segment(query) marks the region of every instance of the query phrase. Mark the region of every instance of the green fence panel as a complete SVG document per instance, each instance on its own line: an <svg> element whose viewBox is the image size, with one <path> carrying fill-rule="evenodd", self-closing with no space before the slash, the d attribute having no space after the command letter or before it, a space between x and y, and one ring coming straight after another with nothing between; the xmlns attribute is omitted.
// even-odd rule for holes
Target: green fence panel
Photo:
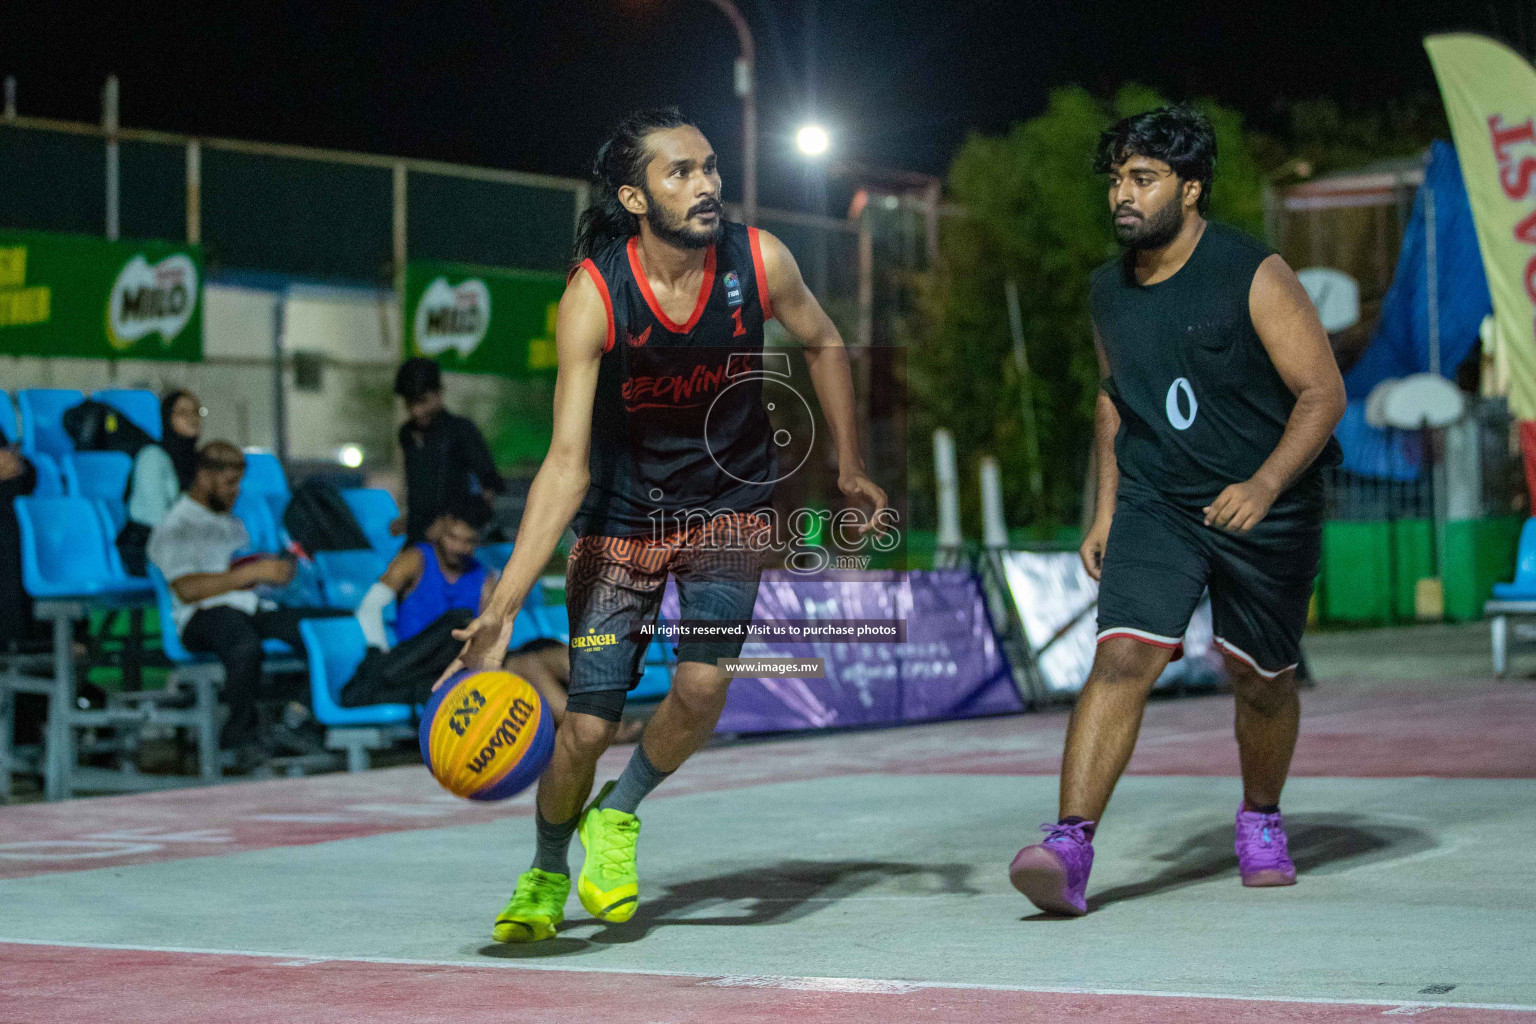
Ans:
<svg viewBox="0 0 1536 1024"><path fill-rule="evenodd" d="M1512 580L1520 531L1524 521L1518 517L1500 517L1447 523L1443 564L1447 567L1444 580L1446 617L1455 621L1468 621L1482 618L1484 603L1490 598L1492 584Z"/></svg>
<svg viewBox="0 0 1536 1024"><path fill-rule="evenodd" d="M186 238L186 146L123 140L120 144L120 235L131 238L157 238L180 241Z"/></svg>
<svg viewBox="0 0 1536 1024"><path fill-rule="evenodd" d="M393 280L393 173L390 169L231 151L205 145L202 154L202 237L210 269L277 273L317 279L380 283Z"/></svg>
<svg viewBox="0 0 1536 1024"><path fill-rule="evenodd" d="M11 127L0 127L0 227L25 230L65 232L101 235L105 230L105 147L99 137Z"/></svg>
<svg viewBox="0 0 1536 1024"><path fill-rule="evenodd" d="M409 259L529 269L565 273L571 257L575 222L575 193L569 190L463 178L413 171L407 176L407 243Z"/></svg>

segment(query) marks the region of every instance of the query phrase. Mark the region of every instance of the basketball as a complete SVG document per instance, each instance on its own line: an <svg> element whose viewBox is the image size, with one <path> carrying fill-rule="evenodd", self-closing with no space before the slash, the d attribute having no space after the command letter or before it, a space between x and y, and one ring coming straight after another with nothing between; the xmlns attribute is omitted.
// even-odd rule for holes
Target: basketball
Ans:
<svg viewBox="0 0 1536 1024"><path fill-rule="evenodd" d="M552 758L555 730L553 716L531 683L506 671L467 671L457 674L432 694L424 709L419 732L421 755L438 782L449 792L468 799L491 801L514 797L536 781Z"/></svg>

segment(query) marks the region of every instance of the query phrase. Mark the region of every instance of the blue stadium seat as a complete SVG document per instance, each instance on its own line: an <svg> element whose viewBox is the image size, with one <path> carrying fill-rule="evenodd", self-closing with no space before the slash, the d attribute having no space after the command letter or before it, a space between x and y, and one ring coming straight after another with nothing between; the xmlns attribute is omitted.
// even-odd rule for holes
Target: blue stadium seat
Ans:
<svg viewBox="0 0 1536 1024"><path fill-rule="evenodd" d="M62 423L62 413L84 401L84 393L75 389L25 389L18 392L17 400L21 418L23 450L28 453L39 452L60 459L73 451L73 442L65 432Z"/></svg>
<svg viewBox="0 0 1536 1024"><path fill-rule="evenodd" d="M250 537L250 546L239 554L261 553L272 554L283 550L276 525L273 521L269 507L262 494L251 492L243 486L232 510L234 515L242 521Z"/></svg>
<svg viewBox="0 0 1536 1024"><path fill-rule="evenodd" d="M271 517L280 536L285 542L288 538L286 528L283 523L283 517L289 503L290 496L287 492L281 493L269 493L262 495L267 506Z"/></svg>
<svg viewBox="0 0 1536 1024"><path fill-rule="evenodd" d="M125 588L123 577L113 571L102 521L91 500L79 497L67 496L50 498L20 497L14 501L20 531L23 579L27 592L36 599L120 594Z"/></svg>
<svg viewBox="0 0 1536 1024"><path fill-rule="evenodd" d="M116 512L122 509L121 501L115 507L103 499L93 499L92 503L104 531L107 544L108 563L119 588L125 591L140 590L148 590L150 586L146 577L135 577L129 574L124 565L116 545L115 540L122 527L122 521L116 518Z"/></svg>
<svg viewBox="0 0 1536 1024"><path fill-rule="evenodd" d="M408 723L414 715L414 708L405 704L380 704L351 708L343 707L337 702L341 691L366 654L366 644L361 627L355 618L306 619L300 623L300 632L305 644L309 669L313 712L317 722L330 727Z"/></svg>
<svg viewBox="0 0 1536 1024"><path fill-rule="evenodd" d="M133 466L133 459L123 452L111 451L73 452L63 462L64 479L68 493L84 497L123 501Z"/></svg>
<svg viewBox="0 0 1536 1024"><path fill-rule="evenodd" d="M0 436L4 436L0 444L19 444L21 440L20 426L14 407L8 394L0 390Z"/></svg>
<svg viewBox="0 0 1536 1024"><path fill-rule="evenodd" d="M1536 518L1528 518L1522 527L1518 545L1514 580L1509 583L1495 583L1492 588L1492 595L1495 600L1517 601L1522 600L1536 600Z"/></svg>
<svg viewBox="0 0 1536 1024"><path fill-rule="evenodd" d="M400 551L404 543L404 538L390 535L389 525L400 515L399 509L392 494L385 490L373 488L350 488L341 490L342 495L358 522L371 547L387 557L391 558Z"/></svg>
<svg viewBox="0 0 1536 1024"><path fill-rule="evenodd" d="M242 484L242 491L260 495L275 494L288 495L290 491L281 463L272 452L261 449L245 449L246 466Z"/></svg>
<svg viewBox="0 0 1536 1024"><path fill-rule="evenodd" d="M162 424L159 398L153 391L142 389L107 389L94 392L91 397L124 413L130 421L137 425L158 442L162 436Z"/></svg>
<svg viewBox="0 0 1536 1024"><path fill-rule="evenodd" d="M475 555L478 560L499 574L503 569L513 550L513 544L509 542L494 542L480 545L476 550Z"/></svg>
<svg viewBox="0 0 1536 1024"><path fill-rule="evenodd" d="M38 475L32 496L43 498L61 497L65 495L64 481L57 462L50 456L40 453L30 453L26 456L34 467Z"/></svg>
<svg viewBox="0 0 1536 1024"><path fill-rule="evenodd" d="M372 549L351 551L318 551L312 556L319 574L322 592L328 607L356 610L365 594L383 574L388 564L388 559Z"/></svg>

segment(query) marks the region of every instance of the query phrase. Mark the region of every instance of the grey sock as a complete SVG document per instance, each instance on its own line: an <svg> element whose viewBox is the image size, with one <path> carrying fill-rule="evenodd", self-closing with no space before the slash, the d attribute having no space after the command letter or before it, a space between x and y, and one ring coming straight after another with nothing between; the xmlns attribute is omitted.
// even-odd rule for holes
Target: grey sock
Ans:
<svg viewBox="0 0 1536 1024"><path fill-rule="evenodd" d="M531 867L541 870L569 876L568 851L571 837L574 833L579 819L579 815L565 823L553 824L545 820L540 812L536 812L537 840L536 854Z"/></svg>
<svg viewBox="0 0 1536 1024"><path fill-rule="evenodd" d="M646 755L642 742L637 744L634 754L609 795L602 803L603 808L616 810L635 815L639 802L672 773L659 771Z"/></svg>

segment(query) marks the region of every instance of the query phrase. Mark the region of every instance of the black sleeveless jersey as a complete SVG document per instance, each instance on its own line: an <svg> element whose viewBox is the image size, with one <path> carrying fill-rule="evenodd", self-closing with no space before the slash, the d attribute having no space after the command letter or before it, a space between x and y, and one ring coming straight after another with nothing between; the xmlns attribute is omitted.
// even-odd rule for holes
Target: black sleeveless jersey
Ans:
<svg viewBox="0 0 1536 1024"><path fill-rule="evenodd" d="M572 525L578 535L636 536L672 532L686 513L751 512L771 508L776 471L768 416L762 402L764 324L772 315L757 229L726 221L721 238L706 251L702 287L690 319L684 324L672 321L658 304L639 261L636 238L613 241L577 269L591 274L609 311L608 334L601 359L593 412L589 490Z"/></svg>
<svg viewBox="0 0 1536 1024"><path fill-rule="evenodd" d="M1090 310L1106 353L1110 375L1104 386L1120 414L1121 426L1114 442L1120 474L1181 505L1203 509L1228 485L1250 479L1279 444L1296 399L1275 368L1254 327L1249 310L1249 290L1259 266L1274 250L1236 229L1209 221L1186 264L1170 278L1149 286L1136 283L1132 252L1099 268L1091 277ZM1321 498L1318 464L1339 461L1338 443L1331 438L1327 450L1279 500L1316 501Z"/></svg>

